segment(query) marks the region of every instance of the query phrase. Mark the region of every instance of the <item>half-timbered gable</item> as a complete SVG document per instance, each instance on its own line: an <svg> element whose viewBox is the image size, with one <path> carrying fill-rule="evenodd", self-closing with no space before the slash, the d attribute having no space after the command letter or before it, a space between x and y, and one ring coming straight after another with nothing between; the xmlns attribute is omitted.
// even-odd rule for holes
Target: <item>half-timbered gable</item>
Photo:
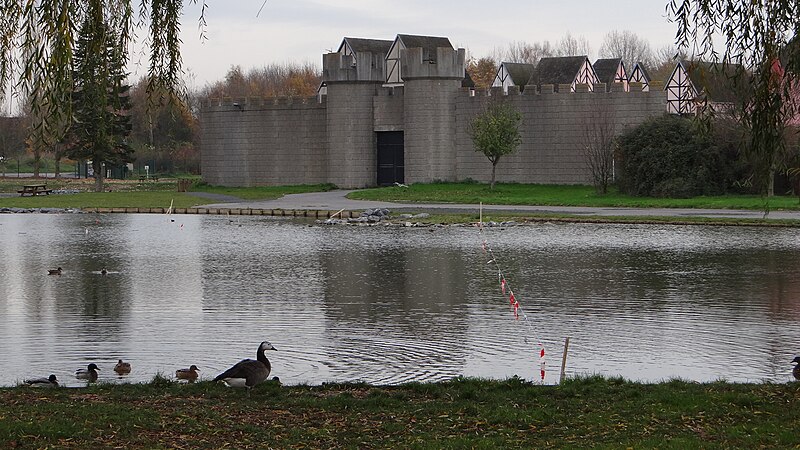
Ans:
<svg viewBox="0 0 800 450"><path fill-rule="evenodd" d="M666 83L665 88L667 100L667 112L671 114L693 114L695 111L695 99L699 93L689 76L683 62L679 61L676 65Z"/></svg>
<svg viewBox="0 0 800 450"><path fill-rule="evenodd" d="M609 58L596 60L592 66L598 78L600 83L606 83L606 85L610 87L615 83L620 83L626 92L628 89L628 79L624 64L621 58Z"/></svg>
<svg viewBox="0 0 800 450"><path fill-rule="evenodd" d="M540 86L552 83L557 90L559 85L570 85L570 91L575 92L577 84L584 84L588 85L589 90L593 92L593 86L600 82L587 56L554 57L542 58L536 68L528 84Z"/></svg>
<svg viewBox="0 0 800 450"><path fill-rule="evenodd" d="M647 92L650 90L649 85L651 78L646 70L645 66L640 62L636 62L631 72L627 83L640 83L642 87L642 91Z"/></svg>
<svg viewBox="0 0 800 450"><path fill-rule="evenodd" d="M454 49L448 38L444 37L422 36L414 35L398 34L388 50L386 58L386 68L387 72L386 85L402 85L403 81L400 62L400 51L409 48L421 48L423 53L423 62L436 63L437 53L437 48L441 47Z"/></svg>
<svg viewBox="0 0 800 450"><path fill-rule="evenodd" d="M667 93L667 112L674 114L695 114L702 110L710 109L716 112L724 112L732 110L736 103L744 98L747 80L745 74L741 72L740 67L733 65L727 65L711 63L700 61L679 61L676 66L666 84L665 89Z"/></svg>
<svg viewBox="0 0 800 450"><path fill-rule="evenodd" d="M535 65L523 63L502 62L496 74L492 87L502 87L505 94L510 86L518 86L521 93L530 79L535 68Z"/></svg>

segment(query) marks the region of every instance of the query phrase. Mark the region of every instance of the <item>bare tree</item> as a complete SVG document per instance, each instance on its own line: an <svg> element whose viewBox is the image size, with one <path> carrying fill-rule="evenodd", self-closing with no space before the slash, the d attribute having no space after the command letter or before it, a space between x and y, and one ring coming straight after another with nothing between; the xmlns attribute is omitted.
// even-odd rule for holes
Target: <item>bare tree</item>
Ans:
<svg viewBox="0 0 800 450"><path fill-rule="evenodd" d="M620 31L615 30L606 34L599 50L599 56L603 58L620 58L631 65L637 62L641 62L650 67L653 60L653 53L647 40L640 37L631 31L627 30Z"/></svg>
<svg viewBox="0 0 800 450"><path fill-rule="evenodd" d="M520 41L510 43L507 49L503 54L503 61L508 62L533 64L534 65L538 64L539 60L544 57L550 57L554 55L555 51L552 47L549 41L537 42L531 44Z"/></svg>
<svg viewBox="0 0 800 450"><path fill-rule="evenodd" d="M674 45L666 45L657 49L653 54L653 60L652 65L647 67L649 73L653 80L665 81L671 74L675 67L677 62L688 58L688 55L683 50L679 49Z"/></svg>
<svg viewBox="0 0 800 450"><path fill-rule="evenodd" d="M574 37L568 32L557 44L554 52L556 56L566 56L589 55L591 52L591 47L588 41L584 36Z"/></svg>
<svg viewBox="0 0 800 450"><path fill-rule="evenodd" d="M585 161L597 193L606 194L609 186L614 180L615 132L615 116L612 108L605 102L594 100L593 105L594 116L584 127L582 141Z"/></svg>

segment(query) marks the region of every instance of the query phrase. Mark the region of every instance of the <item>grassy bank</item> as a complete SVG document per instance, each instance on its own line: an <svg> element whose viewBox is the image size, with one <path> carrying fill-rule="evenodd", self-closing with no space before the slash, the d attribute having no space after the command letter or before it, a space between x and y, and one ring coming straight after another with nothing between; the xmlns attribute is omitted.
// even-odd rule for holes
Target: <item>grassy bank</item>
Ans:
<svg viewBox="0 0 800 450"><path fill-rule="evenodd" d="M590 378L566 381L562 386L537 386L515 379L503 381L459 380L433 384L411 384L394 387L375 387L366 385L280 386L269 383L256 387L248 400L243 393L206 382L193 385L179 385L159 379L148 385L104 385L81 389L38 390L30 388L0 389L0 448L66 447L180 448L344 448L727 448L792 447L800 444L800 383L778 384L700 384L676 381L660 384L639 384L613 379Z"/></svg>
<svg viewBox="0 0 800 450"><path fill-rule="evenodd" d="M99 193L93 192L94 184L92 179L70 179L0 178L0 193L14 194L12 196L0 198L0 207L33 208L90 208L97 207L116 208L120 207L141 208L167 208L172 201L175 208L183 208L219 202L218 200L203 198L185 193L177 192L178 179L161 179L157 182L132 180L107 180L105 184L106 192ZM287 194L326 191L332 189L332 185L310 185L266 187L230 188L194 183L190 190L194 192L204 192L224 195L242 200L258 200L275 199ZM32 197L18 197L17 191L22 185L42 183L50 189L76 191L78 193L60 194Z"/></svg>
<svg viewBox="0 0 800 450"><path fill-rule="evenodd" d="M759 196L734 195L711 197L698 197L683 199L653 198L634 197L622 194L615 190L605 195L598 195L591 186L569 185L497 184L492 191L486 184L468 183L439 183L435 184L413 184L406 188L397 186L360 190L352 193L348 196L353 199L407 202L430 202L445 203L527 205L561 206L623 207L742 209L763 210L767 204L770 209L800 210L800 202L797 197L782 196L770 198L767 203Z"/></svg>

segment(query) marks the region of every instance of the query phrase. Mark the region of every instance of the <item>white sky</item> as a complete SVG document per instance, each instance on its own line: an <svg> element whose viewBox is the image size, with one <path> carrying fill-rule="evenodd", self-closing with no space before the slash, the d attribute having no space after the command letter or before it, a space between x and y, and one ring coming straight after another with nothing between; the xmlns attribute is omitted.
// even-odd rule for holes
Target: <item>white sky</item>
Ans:
<svg viewBox="0 0 800 450"><path fill-rule="evenodd" d="M297 62L311 62L321 67L322 54L337 48L343 36L392 40L397 34L416 34L448 37L455 47L464 47L474 57L490 56L495 48L506 48L510 42L521 41L530 43L548 40L553 45L568 32L577 37L582 36L589 40L594 59L605 34L611 31L629 30L648 40L653 50L673 43L676 26L668 21L665 12L666 0L617 0L610 2L580 0L543 2L516 0L498 2L470 0L451 2L428 0L339 0L332 2L317 0L268 0L260 15L255 17L264 0L208 0L209 7L206 13L208 40L201 44L197 24L201 8L186 1L182 31L184 67L193 75L186 80L190 88L200 88L223 77L231 66L240 65L245 71L272 63ZM132 78L137 79L143 75L142 69L132 68Z"/></svg>

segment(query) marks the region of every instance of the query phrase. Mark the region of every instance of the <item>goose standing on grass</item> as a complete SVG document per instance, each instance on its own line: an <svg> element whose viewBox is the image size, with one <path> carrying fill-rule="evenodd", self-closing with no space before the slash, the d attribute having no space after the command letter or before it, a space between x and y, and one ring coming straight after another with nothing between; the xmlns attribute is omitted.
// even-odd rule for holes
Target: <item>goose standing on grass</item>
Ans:
<svg viewBox="0 0 800 450"><path fill-rule="evenodd" d="M265 354L267 350L278 350L270 343L264 340L257 349L257 360L248 359L244 359L216 377L213 381L224 381L228 386L235 387L243 387L247 389L247 396L249 397L252 387L266 380L271 372L271 364Z"/></svg>
<svg viewBox="0 0 800 450"><path fill-rule="evenodd" d="M62 269L63 268L59 267L56 269L48 269L48 274L51 275L61 275L62 271Z"/></svg>
<svg viewBox="0 0 800 450"><path fill-rule="evenodd" d="M59 385L58 381L55 375L51 374L48 378L43 378L29 379L24 381L25 385L33 387L58 387Z"/></svg>
<svg viewBox="0 0 800 450"><path fill-rule="evenodd" d="M190 382L194 382L199 377L197 372L201 369L198 369L196 365L191 365L188 369L184 368L176 370L175 374L177 379L186 380Z"/></svg>
<svg viewBox="0 0 800 450"><path fill-rule="evenodd" d="M98 380L98 374L97 372L99 369L95 363L91 363L87 365L87 369L80 369L75 372L75 377L79 379L86 380L92 382Z"/></svg>
<svg viewBox="0 0 800 450"><path fill-rule="evenodd" d="M797 364L793 369L792 374L793 372L793 375L796 380L800 380L800 356L797 356L792 362Z"/></svg>
<svg viewBox="0 0 800 450"><path fill-rule="evenodd" d="M126 375L130 373L131 371L131 364L127 362L123 362L123 360L119 359L117 364L114 366L114 370L117 374L122 375Z"/></svg>

